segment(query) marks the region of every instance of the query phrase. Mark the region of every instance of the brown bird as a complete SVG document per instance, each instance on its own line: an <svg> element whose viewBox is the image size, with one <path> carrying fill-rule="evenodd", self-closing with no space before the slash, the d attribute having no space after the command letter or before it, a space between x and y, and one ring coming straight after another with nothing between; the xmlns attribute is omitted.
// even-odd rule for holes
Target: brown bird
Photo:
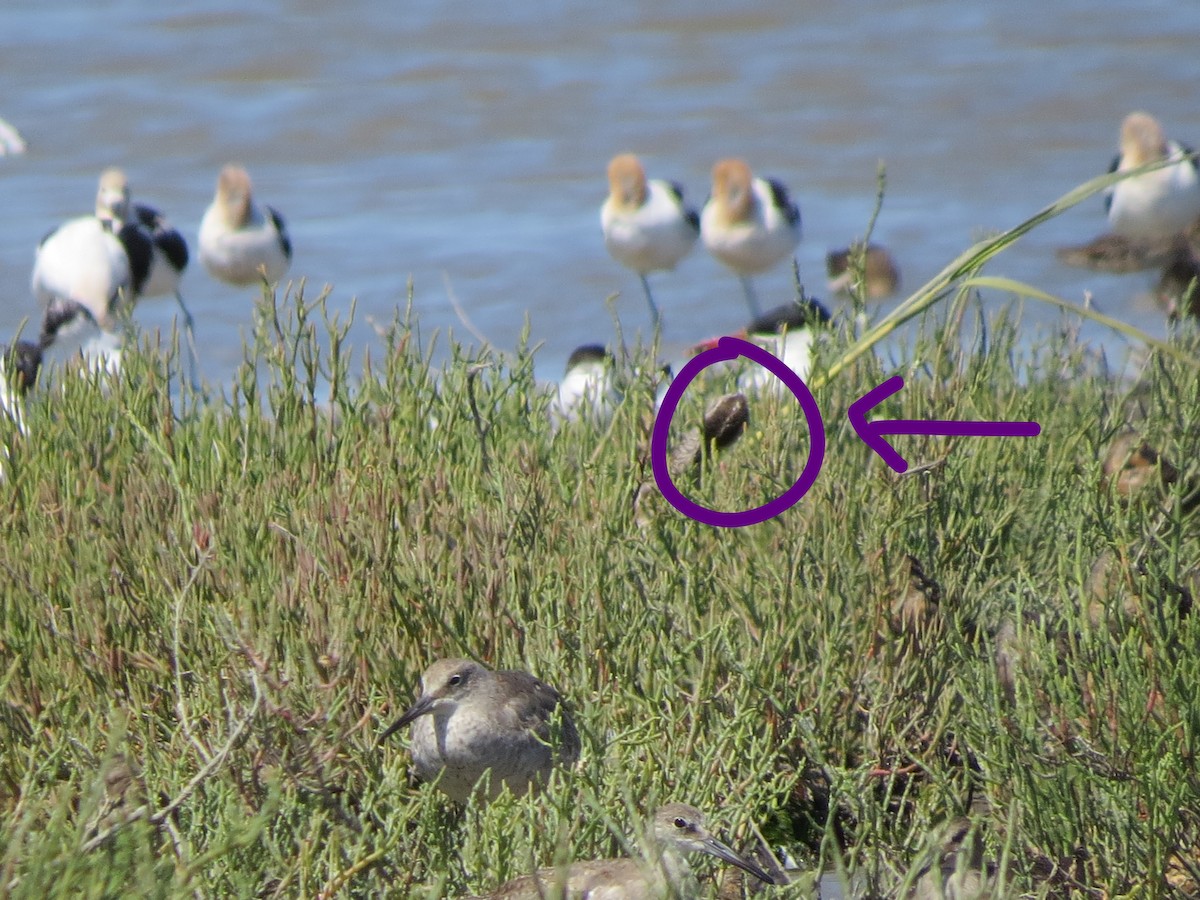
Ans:
<svg viewBox="0 0 1200 900"><path fill-rule="evenodd" d="M1147 487L1157 487L1161 492L1180 478L1178 469L1135 431L1127 429L1120 432L1109 445L1101 465L1102 485L1107 489L1111 487L1122 499L1129 500Z"/></svg>
<svg viewBox="0 0 1200 900"><path fill-rule="evenodd" d="M528 673L514 670L493 672L477 662L464 659L442 659L432 664L422 676L422 695L378 738L381 742L406 725L413 724L411 751L417 776L424 781L436 781L439 788L454 801L464 804L487 774L487 799L495 799L505 787L520 796L548 778L555 764L572 765L579 759L580 741L573 721L557 690Z"/></svg>
<svg viewBox="0 0 1200 900"><path fill-rule="evenodd" d="M899 288L900 274L894 259L885 247L871 243L864 248L859 244L827 253L826 258L829 290L834 293L850 293L854 288L860 265L862 272L862 287L864 298L872 300L885 299Z"/></svg>

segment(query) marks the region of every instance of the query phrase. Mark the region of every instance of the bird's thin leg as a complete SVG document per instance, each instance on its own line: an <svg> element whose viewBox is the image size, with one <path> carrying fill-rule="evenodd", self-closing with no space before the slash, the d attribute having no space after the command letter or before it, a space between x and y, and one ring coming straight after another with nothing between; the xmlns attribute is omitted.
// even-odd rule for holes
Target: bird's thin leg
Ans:
<svg viewBox="0 0 1200 900"><path fill-rule="evenodd" d="M184 302L181 293L177 291L175 296L183 316L185 333L188 351L188 358L189 380L193 390L197 390L199 386L198 377L198 354L195 343L194 334L194 319Z"/></svg>
<svg viewBox="0 0 1200 900"><path fill-rule="evenodd" d="M750 313L752 319L756 319L761 316L755 291L751 280L749 276L740 276L741 281L745 297Z"/></svg>
<svg viewBox="0 0 1200 900"><path fill-rule="evenodd" d="M661 328L661 315L652 295L647 276L644 273L639 275L651 313L653 326L656 331Z"/></svg>

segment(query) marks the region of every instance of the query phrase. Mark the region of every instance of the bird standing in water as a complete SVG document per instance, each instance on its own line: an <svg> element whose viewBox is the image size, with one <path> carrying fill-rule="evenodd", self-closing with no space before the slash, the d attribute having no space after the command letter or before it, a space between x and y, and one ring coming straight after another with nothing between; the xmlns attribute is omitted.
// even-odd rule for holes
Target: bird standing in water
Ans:
<svg viewBox="0 0 1200 900"><path fill-rule="evenodd" d="M270 283L278 282L288 270L292 255L292 245L282 216L273 207L257 205L253 198L251 181L246 170L238 165L226 165L219 174L214 199L202 218L199 235L199 251L201 260L209 274L223 282L237 286L256 284L265 279Z"/></svg>
<svg viewBox="0 0 1200 900"><path fill-rule="evenodd" d="M696 212L684 203L682 188L676 183L656 179L648 180L643 167L636 155L627 153L613 157L608 166L609 195L601 208L601 223L606 247L614 259L639 275L655 327L661 324L660 312L653 298L647 277L650 272L672 270L691 250L699 234L699 218Z"/></svg>
<svg viewBox="0 0 1200 900"><path fill-rule="evenodd" d="M1157 169L1124 179L1113 186L1107 197L1108 220L1111 232L1139 243L1155 243L1169 240L1192 226L1200 216L1200 168L1195 157L1187 158L1192 150L1178 142L1167 139L1159 122L1151 115L1141 111L1130 113L1123 122L1120 135L1120 151L1110 168L1110 172L1124 172L1155 162L1170 160L1174 162Z"/></svg>
<svg viewBox="0 0 1200 900"><path fill-rule="evenodd" d="M739 276L751 316L756 318L761 314L750 276L767 271L791 256L801 237L801 217L799 207L792 202L784 185L778 180L754 177L748 164L739 159L724 159L715 164L712 171L712 193L701 214L701 236L708 251L719 261Z"/></svg>
<svg viewBox="0 0 1200 900"><path fill-rule="evenodd" d="M49 232L38 246L31 282L32 290L43 307L43 347L81 326L100 331L85 343L84 352L110 370L118 367L122 340L116 329L122 306L126 312L143 296L175 295L183 315L190 345L193 321L178 290L179 277L187 262L186 242L153 207L132 203L126 174L118 168L109 168L100 175L94 214L71 219Z"/></svg>

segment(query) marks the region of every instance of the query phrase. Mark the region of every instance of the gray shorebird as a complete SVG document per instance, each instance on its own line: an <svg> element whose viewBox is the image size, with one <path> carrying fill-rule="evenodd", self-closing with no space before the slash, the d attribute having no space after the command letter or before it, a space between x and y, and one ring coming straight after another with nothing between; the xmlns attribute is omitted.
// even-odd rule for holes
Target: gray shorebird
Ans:
<svg viewBox="0 0 1200 900"><path fill-rule="evenodd" d="M581 745L574 723L557 690L523 670L491 671L479 663L464 659L442 659L432 664L422 676L420 697L379 738L380 742L407 725L412 724L411 753L418 778L434 782L450 799L464 804L487 773L487 797L494 800L506 786L516 795L522 795L548 778L555 764L572 765L578 760Z"/></svg>
<svg viewBox="0 0 1200 900"><path fill-rule="evenodd" d="M488 896L492 900L540 900L550 897L608 900L676 897L685 899L699 897L700 887L685 858L686 854L698 852L710 855L743 869L768 884L774 884L773 878L758 866L739 854L707 830L703 813L688 804L670 803L660 808L654 816L646 858L641 859L623 858L575 862L571 866L546 868L507 883Z"/></svg>

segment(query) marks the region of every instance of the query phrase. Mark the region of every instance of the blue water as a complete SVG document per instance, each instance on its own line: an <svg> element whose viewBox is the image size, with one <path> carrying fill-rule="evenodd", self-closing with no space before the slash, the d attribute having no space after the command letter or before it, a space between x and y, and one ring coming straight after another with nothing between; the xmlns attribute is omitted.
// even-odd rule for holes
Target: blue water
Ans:
<svg viewBox="0 0 1200 900"><path fill-rule="evenodd" d="M314 289L330 283L335 309L359 301L353 344L375 356L385 349L365 318L390 321L412 281L423 334L450 329L468 338L447 299L447 282L476 326L501 348L512 348L528 315L542 377L555 377L574 345L616 337L605 299L613 292L625 332L649 331L638 280L606 256L597 225L607 159L624 149L641 153L652 176L680 179L695 203L703 202L713 161L734 154L787 183L802 207L806 233L797 255L809 291L824 296L824 253L861 235L873 206L878 163L888 167L888 191L876 234L898 258L907 290L915 289L978 236L1013 225L1109 164L1121 118L1135 107L1150 110L1180 139L1200 142L1197 53L1200 8L1191 3L1033 2L825 3L770 2L708 12L686 3L497 5L421 0L401 4L266 2L244 12L242 3L10 3L0 15L0 114L22 131L30 146L25 156L0 160L0 341L37 312L28 285L34 246L45 232L67 217L90 211L100 170L115 163L127 169L136 196L163 209L192 241L222 163L239 160L251 171L259 199L282 210L297 248L292 273ZM1153 276L1108 277L1064 267L1053 258L1054 245L1085 241L1103 229L1102 203L1097 199L1067 214L1000 258L990 269L1078 301L1089 291L1101 309L1162 335L1164 317L1144 295ZM738 283L698 248L675 273L654 276L669 352L742 324L745 314ZM227 382L251 321L253 293L216 284L197 264L185 275L184 293L197 318L204 377ZM170 302L148 301L134 315L145 329L170 329L175 310ZM787 299L791 273L784 266L758 280L764 304ZM1125 339L1089 325L1083 335L1118 359L1129 349ZM1058 321L1058 312L1029 304L1025 318L1031 333Z"/></svg>

